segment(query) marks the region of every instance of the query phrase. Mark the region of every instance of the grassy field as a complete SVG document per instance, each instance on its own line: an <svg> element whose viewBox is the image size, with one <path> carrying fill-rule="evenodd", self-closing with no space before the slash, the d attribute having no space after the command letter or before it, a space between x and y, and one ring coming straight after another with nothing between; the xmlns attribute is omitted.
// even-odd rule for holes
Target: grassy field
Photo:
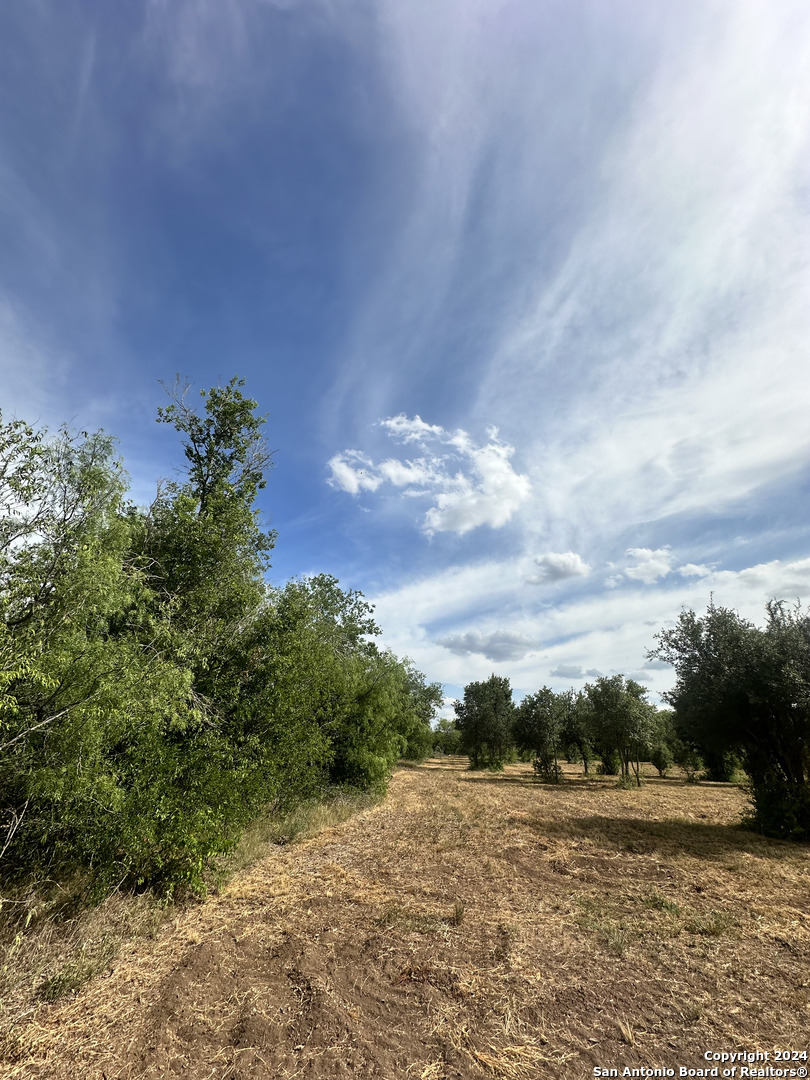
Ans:
<svg viewBox="0 0 810 1080"><path fill-rule="evenodd" d="M177 909L148 935L126 932L92 980L70 986L70 956L25 993L18 985L6 1027L1 1075L9 1077L158 1078L219 1080L255 1077L509 1078L594 1076L594 1068L707 1067L704 1051L806 1050L810 1015L810 847L766 840L737 826L747 800L734 786L649 778L641 790L623 790L607 777L584 779L572 768L558 788L537 784L526 766L509 766L503 774L470 773L459 758L398 770L386 799L298 843L277 846L204 903ZM107 912L90 913L102 925L132 916L123 899L112 898Z"/></svg>

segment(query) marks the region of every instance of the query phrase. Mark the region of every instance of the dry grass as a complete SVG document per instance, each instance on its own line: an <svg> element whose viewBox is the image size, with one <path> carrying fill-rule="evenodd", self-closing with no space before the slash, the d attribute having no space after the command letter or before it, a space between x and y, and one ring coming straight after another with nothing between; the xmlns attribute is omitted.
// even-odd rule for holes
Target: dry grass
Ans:
<svg viewBox="0 0 810 1080"><path fill-rule="evenodd" d="M134 895L116 892L95 908L86 907L82 881L57 884L52 882L0 896L0 1060L17 1055L26 1020L36 1013L40 1002L54 1002L73 993L95 978L109 973L119 956L132 954L136 941L153 939L166 922L196 909L199 902L167 903L149 893ZM280 846L314 836L374 804L375 799L366 795L353 795L340 792L322 801L305 804L284 815L270 815L257 819L245 833L233 855L223 859L212 885L216 890L233 877Z"/></svg>
<svg viewBox="0 0 810 1080"><path fill-rule="evenodd" d="M123 948L107 974L56 1002L38 999L6 1050L6 1077L180 1077L204 1080L249 1077L502 1077L506 1080L593 1075L593 1066L700 1066L703 1050L801 1048L810 1023L810 848L771 841L736 827L746 799L737 787L652 779L640 790L621 790L608 778L579 779L570 769L559 787L537 784L525 766L510 766L503 775L469 773L460 761L447 759L397 773L386 801L293 846L277 846L203 905L174 913L151 940L138 940Z"/></svg>

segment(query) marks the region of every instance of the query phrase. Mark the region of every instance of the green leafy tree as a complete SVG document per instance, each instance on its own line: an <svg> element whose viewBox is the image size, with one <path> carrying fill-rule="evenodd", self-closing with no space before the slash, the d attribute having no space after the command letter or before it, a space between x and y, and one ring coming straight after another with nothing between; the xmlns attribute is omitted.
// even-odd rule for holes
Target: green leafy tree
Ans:
<svg viewBox="0 0 810 1080"><path fill-rule="evenodd" d="M674 713L670 710L664 710L658 709L654 715L651 730L649 748L649 760L657 770L660 777L664 778L675 762L675 747L679 744L675 728Z"/></svg>
<svg viewBox="0 0 810 1080"><path fill-rule="evenodd" d="M441 754L456 755L460 753L461 735L455 720L444 717L437 722L433 735L433 741L434 749Z"/></svg>
<svg viewBox="0 0 810 1080"><path fill-rule="evenodd" d="M190 390L178 383L168 391L173 403L158 410L158 421L173 425L182 438L188 467L185 481L164 483L147 517L143 546L144 565L154 586L164 600L172 605L174 621L184 629L193 629L193 638L203 651L219 657L235 626L259 607L264 597L264 579L276 533L263 527L254 501L265 484L265 473L273 463L261 430L264 419L256 416L257 401L242 396L244 381L234 377L226 386L201 391L203 411L195 411L189 402Z"/></svg>
<svg viewBox="0 0 810 1080"><path fill-rule="evenodd" d="M591 709L591 726L594 733L594 740L606 756L611 750L618 754L622 781L628 782L632 773L639 787L641 783L640 762L653 730L655 709L646 699L646 690L638 683L619 674L611 677L601 677L593 684L586 685L585 690Z"/></svg>
<svg viewBox="0 0 810 1080"><path fill-rule="evenodd" d="M156 628L142 625L150 592L130 557L132 518L124 504L125 480L110 438L101 434L75 437L63 430L56 439L38 438L25 458L12 472L15 478L25 477L26 489L15 488L18 501L12 515L18 523L5 531L16 536L3 552L0 649L4 655L2 726L0 733L0 791L15 833L4 849L10 873L38 868L40 872L63 871L75 866L94 865L97 878L126 873L136 860L121 852L121 836L130 807L132 758L168 723L186 724L191 713L187 701L190 679L155 648ZM151 634L151 648L144 648L143 632Z"/></svg>
<svg viewBox="0 0 810 1080"><path fill-rule="evenodd" d="M443 688L439 682L428 683L423 673L417 670L412 661L407 657L400 661L403 697L399 723L401 736L406 740L402 756L408 760L421 761L431 754L434 744L434 733L432 724L438 710L443 702Z"/></svg>
<svg viewBox="0 0 810 1080"><path fill-rule="evenodd" d="M96 895L117 884L204 890L207 873L236 842L245 823L266 808L286 808L334 783L382 790L398 757L421 755L433 745L430 723L442 694L412 664L378 648L372 608L357 591L345 591L328 573L271 590L264 579L275 534L263 527L254 503L271 461L252 402L235 380L203 393L199 412L192 407L187 389L177 388L158 418L178 429L188 464L186 476L163 485L148 512L128 504L126 478L111 438L102 433L50 437L18 421L0 425L0 807L0 853L6 874L55 878L77 872Z"/></svg>
<svg viewBox="0 0 810 1080"><path fill-rule="evenodd" d="M558 707L561 715L560 741L570 762L582 761L586 776L589 771L590 764L594 757L594 750L591 742L590 705L586 694L571 689L557 694Z"/></svg>
<svg viewBox="0 0 810 1080"><path fill-rule="evenodd" d="M731 609L710 605L704 617L697 617L693 611L682 612L674 628L660 632L650 656L672 664L676 673L676 685L666 698L675 710L680 734L713 755L739 754L752 783L756 823L764 832L797 838L810 836L810 615L800 607L792 608L779 601L768 604L766 626L760 629Z"/></svg>
<svg viewBox="0 0 810 1080"><path fill-rule="evenodd" d="M535 771L546 781L556 783L560 781L559 756L561 751L564 716L563 707L558 695L546 686L534 694L526 696L514 712L514 741L519 752L533 756Z"/></svg>
<svg viewBox="0 0 810 1080"><path fill-rule="evenodd" d="M463 701L455 702L456 721L461 734L460 749L469 756L472 769L483 768L501 769L512 753L513 747L512 731L514 707L509 679L492 674L488 680L470 683L465 688Z"/></svg>

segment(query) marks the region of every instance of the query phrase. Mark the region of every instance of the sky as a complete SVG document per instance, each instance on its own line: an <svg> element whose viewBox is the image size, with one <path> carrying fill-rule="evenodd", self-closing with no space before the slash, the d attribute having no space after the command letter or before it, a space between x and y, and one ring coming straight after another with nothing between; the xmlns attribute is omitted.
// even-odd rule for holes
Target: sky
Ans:
<svg viewBox="0 0 810 1080"><path fill-rule="evenodd" d="M200 389L241 376L263 415L275 462L260 508L278 535L270 582L327 571L374 603L385 644L444 686L448 707L470 681L507 675L517 699L546 685L559 690L619 672L643 682L656 702L673 682L672 670L646 658L660 630L714 600L761 624L768 599L810 602L810 364L810 6L800 0L247 0L11 0L0 7L0 407L4 417L115 433L138 504L183 462L176 435L154 417L176 372Z"/></svg>

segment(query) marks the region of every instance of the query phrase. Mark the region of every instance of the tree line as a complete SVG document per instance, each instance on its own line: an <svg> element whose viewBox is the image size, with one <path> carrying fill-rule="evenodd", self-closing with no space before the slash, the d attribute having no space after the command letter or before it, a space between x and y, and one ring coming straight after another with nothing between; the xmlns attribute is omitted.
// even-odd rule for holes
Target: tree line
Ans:
<svg viewBox="0 0 810 1080"><path fill-rule="evenodd" d="M508 678L492 675L489 679L466 685L463 700L455 702L455 721L439 723L440 748L452 748L469 756L472 768L502 768L506 762L520 758L533 761L535 772L544 780L558 783L561 777L559 763L561 759L582 763L586 774L594 767L604 774L619 775L624 783L641 784L641 762L649 760L670 736L670 714L660 711L646 699L646 691L640 684L621 675L599 678L579 691L556 692L545 686L515 706ZM660 758L662 774L673 763Z"/></svg>
<svg viewBox="0 0 810 1080"><path fill-rule="evenodd" d="M173 427L181 438L187 467L179 479L161 482L154 503L144 510L129 501L126 475L110 435L62 430L52 435L21 420L0 421L0 809L0 868L7 879L55 878L79 872L97 896L116 885L204 889L207 873L235 843L247 822L268 808L283 810L336 784L359 789L383 789L398 757L422 757L432 746L431 720L441 699L441 687L373 641L379 633L370 604L326 573L273 588L264 580L276 534L261 523L255 503L272 463L254 401L242 394L243 380L205 391L195 405L188 388L176 383L157 420Z"/></svg>
<svg viewBox="0 0 810 1080"><path fill-rule="evenodd" d="M647 700L645 687L621 674L599 678L579 691L554 692L546 686L514 705L509 680L496 675L465 687L463 699L455 704L455 722L441 721L436 740L440 750L468 754L472 768L499 768L518 756L533 761L538 776L553 783L560 780L559 761L582 762L586 773L594 762L602 773L618 774L623 782L641 785L641 761L651 761L662 777L677 763L690 779L732 780L741 770L746 774L752 799L754 826L766 834L796 839L810 839L810 612L775 600L767 605L767 624L759 628L732 610L711 604L703 618L684 610L673 627L658 634L649 658L672 664L677 681L663 699L672 709L659 709Z"/></svg>

